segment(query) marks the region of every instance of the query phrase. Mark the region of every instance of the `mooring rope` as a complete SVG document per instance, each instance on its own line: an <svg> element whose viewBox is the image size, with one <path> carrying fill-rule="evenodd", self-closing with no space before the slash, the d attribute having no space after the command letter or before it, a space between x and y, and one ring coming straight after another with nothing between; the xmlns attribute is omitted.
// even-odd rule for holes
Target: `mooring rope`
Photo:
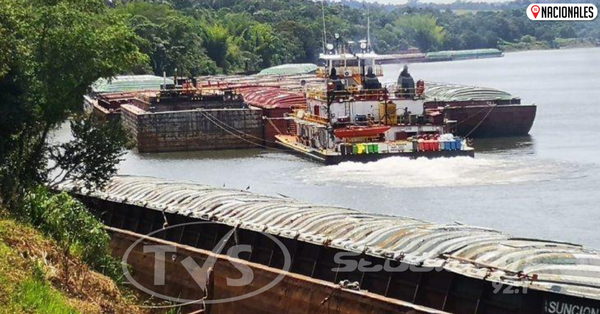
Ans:
<svg viewBox="0 0 600 314"><path fill-rule="evenodd" d="M455 127L465 122L475 116L483 112L487 109L489 108L485 107L480 110L470 115L466 118L462 120L451 126L447 126L447 128ZM446 128L445 129L446 131Z"/></svg>
<svg viewBox="0 0 600 314"><path fill-rule="evenodd" d="M206 113L203 111L198 111L211 122L224 131L233 136L244 141L253 145L268 149L279 151L286 151L275 147L271 147L258 143L254 142L248 139L234 133L224 127L216 121L221 121L211 115ZM262 141L278 144L277 143L253 136L252 135L236 129L233 127L228 125L223 122L220 122L227 126L246 136L258 139Z"/></svg>
<svg viewBox="0 0 600 314"><path fill-rule="evenodd" d="M468 134L464 136L466 138L476 130L490 114L492 111L496 106L497 105L493 105L487 113L481 120Z"/></svg>
<svg viewBox="0 0 600 314"><path fill-rule="evenodd" d="M218 122L219 123L223 126L227 127L234 131L239 133L245 136L256 139L260 141L267 141L262 138L254 136L251 134L241 131L217 118L212 115L205 113L207 112L201 111L209 120L218 126Z"/></svg>
<svg viewBox="0 0 600 314"><path fill-rule="evenodd" d="M270 118L266 117L263 118L266 119L269 123L280 135L283 134L271 120Z"/></svg>
<svg viewBox="0 0 600 314"><path fill-rule="evenodd" d="M204 113L206 112L200 111L201 114L205 116L208 120L224 131L231 135L248 143L252 144L256 146L264 147L266 148L264 145L254 142L248 139L238 135L225 128L216 122L211 115ZM245 134L248 135L250 134Z"/></svg>

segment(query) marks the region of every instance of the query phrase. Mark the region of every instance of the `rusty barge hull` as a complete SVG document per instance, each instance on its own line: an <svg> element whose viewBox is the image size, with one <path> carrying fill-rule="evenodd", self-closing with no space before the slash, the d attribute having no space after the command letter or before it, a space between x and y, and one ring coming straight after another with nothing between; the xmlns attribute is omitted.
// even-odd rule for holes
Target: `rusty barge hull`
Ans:
<svg viewBox="0 0 600 314"><path fill-rule="evenodd" d="M334 284L343 280L358 281L361 289L385 299L392 299L453 313L557 313L549 310L567 307L600 312L600 253L574 244L517 238L494 230L462 225L438 225L414 219L363 213L349 209L307 204L290 199L258 195L245 191L219 189L203 185L140 177L116 177L101 191L88 191L75 184L67 183L59 187L83 200L94 214L101 218L107 226L128 232L145 234L162 229L167 221L169 225L203 222L177 231L158 232L154 237L201 250L212 250L223 236L232 231L236 234L233 241L226 240L226 246L232 246L233 242L250 245L253 249L251 253L238 256L242 260L274 269L282 269L284 259L273 243L261 240L261 234L268 234L281 241L291 256L290 273ZM358 270L343 272L334 269L341 266L334 258L337 253L355 253L350 259L357 262L366 261L373 265L390 265L395 267L374 272ZM269 294L276 304L279 299L277 286ZM174 277L180 286L185 284L181 277ZM304 302L318 302L311 299Z"/></svg>
<svg viewBox="0 0 600 314"><path fill-rule="evenodd" d="M454 132L460 136L467 136L475 138L490 137L521 136L529 134L535 120L537 108L535 105L501 105L493 106L486 105L482 106L472 106L450 107L443 110L445 120L457 121Z"/></svg>
<svg viewBox="0 0 600 314"><path fill-rule="evenodd" d="M162 238L173 239L173 236L163 236L144 239L145 244L177 247L176 258L163 258L168 276L165 281L165 285L154 291L164 295L172 295L197 301L204 293L192 279L181 280L190 275L180 261L190 257L200 265L210 257L215 257L214 272L214 282L208 300L221 300L238 297L266 286L280 276L284 276L277 286L263 293L241 300L210 305L210 313L215 314L244 313L253 314L309 313L358 314L370 313L393 314L441 314L446 312L440 311L391 298L386 298L374 293L344 289L333 283L294 273L287 273L278 268L265 266L262 262L267 259L266 252L261 252L262 261L254 257L256 262L213 253L209 250L199 249L196 245L181 244L181 239L169 241ZM153 254L134 249L130 253L130 265L134 272L134 279L145 287L153 284L154 271L153 264L147 262L154 259ZM114 256L120 258L127 252L128 248L145 236L128 230L108 227L111 238L111 249ZM252 270L255 279L248 287L232 287L227 284L227 278L236 278L240 276L236 264L245 266ZM185 309L192 311L203 308L198 304L186 305ZM206 282L207 276L195 278Z"/></svg>
<svg viewBox="0 0 600 314"><path fill-rule="evenodd" d="M427 110L440 110L443 114L444 120L449 122L448 128L460 136L468 136L473 138L488 137L523 136L529 134L536 116L537 106L533 104L522 104L521 99L506 92L490 88L428 82L425 93L426 99L423 107Z"/></svg>
<svg viewBox="0 0 600 314"><path fill-rule="evenodd" d="M276 147L275 136L287 133L287 124L283 117L297 108L303 108L307 105L304 96L300 93L282 90L276 87L259 87L239 86L235 88L225 86L209 91L215 94L186 94L178 90L171 95L166 91L150 91L106 94L100 95L95 99L86 96L84 104L85 109L103 119L117 119L132 134L139 152L144 153L254 148Z"/></svg>

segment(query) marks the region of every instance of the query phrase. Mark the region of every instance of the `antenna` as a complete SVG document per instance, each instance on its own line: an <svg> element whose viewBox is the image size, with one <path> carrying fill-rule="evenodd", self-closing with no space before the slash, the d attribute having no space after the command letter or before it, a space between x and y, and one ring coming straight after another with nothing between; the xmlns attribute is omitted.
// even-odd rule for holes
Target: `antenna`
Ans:
<svg viewBox="0 0 600 314"><path fill-rule="evenodd" d="M325 15L325 11L324 6L325 0L322 0L322 13L323 31L323 52L325 55L326 51L326 32Z"/></svg>
<svg viewBox="0 0 600 314"><path fill-rule="evenodd" d="M367 48L369 53L371 49L370 31L370 8L368 4L367 5Z"/></svg>

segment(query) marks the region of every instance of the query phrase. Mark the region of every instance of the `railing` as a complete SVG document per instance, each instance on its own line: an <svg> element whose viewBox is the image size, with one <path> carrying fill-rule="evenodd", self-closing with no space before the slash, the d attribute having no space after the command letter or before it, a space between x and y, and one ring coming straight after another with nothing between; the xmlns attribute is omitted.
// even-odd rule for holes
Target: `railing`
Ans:
<svg viewBox="0 0 600 314"><path fill-rule="evenodd" d="M306 111L301 110L295 110L291 113L284 114L286 118L295 118L304 120L320 124L326 124L328 123L328 119L326 117L322 117L317 115L314 115ZM302 115L298 112L302 111Z"/></svg>
<svg viewBox="0 0 600 314"><path fill-rule="evenodd" d="M337 74L340 78L352 77L354 75L358 75L362 72L362 67L356 66L348 66L344 67L340 65L339 67L335 67ZM318 68L316 72L318 78L328 78L330 74L330 69L324 68ZM377 76L383 76L383 71L381 65L372 65L373 73ZM364 71L365 69L365 76L369 66L365 66Z"/></svg>
<svg viewBox="0 0 600 314"><path fill-rule="evenodd" d="M351 86L344 90L337 90L329 92L334 94L334 99L339 100L347 101L358 100L387 100L389 96L388 92L385 88L379 89L361 89ZM323 89L309 89L307 92L307 97L310 99L320 100L323 101L327 101L328 92Z"/></svg>

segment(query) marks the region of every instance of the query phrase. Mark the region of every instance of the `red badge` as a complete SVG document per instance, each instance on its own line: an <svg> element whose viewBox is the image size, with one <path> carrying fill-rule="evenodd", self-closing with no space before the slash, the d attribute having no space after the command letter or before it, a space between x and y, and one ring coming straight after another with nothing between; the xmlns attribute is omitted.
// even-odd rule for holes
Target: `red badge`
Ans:
<svg viewBox="0 0 600 314"><path fill-rule="evenodd" d="M531 11L535 19L538 15L540 11L540 7L536 5L534 5L531 7Z"/></svg>

